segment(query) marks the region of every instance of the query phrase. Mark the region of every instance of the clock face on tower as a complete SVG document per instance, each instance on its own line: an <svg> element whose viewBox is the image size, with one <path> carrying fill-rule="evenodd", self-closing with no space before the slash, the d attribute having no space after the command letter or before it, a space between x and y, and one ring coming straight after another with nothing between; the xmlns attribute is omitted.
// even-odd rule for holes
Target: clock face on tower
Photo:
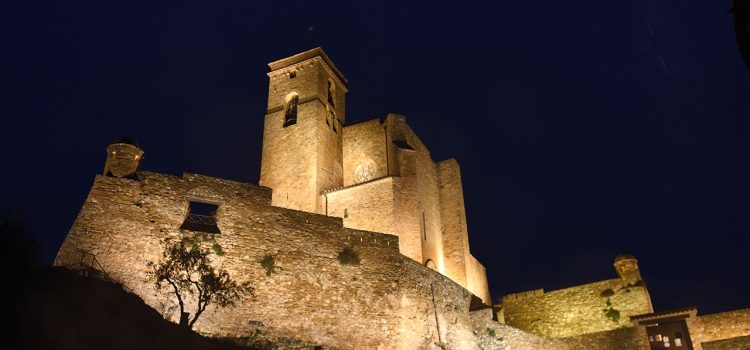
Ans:
<svg viewBox="0 0 750 350"><path fill-rule="evenodd" d="M375 163L371 159L367 159L357 166L355 173L355 182L360 183L372 180L375 176L377 167Z"/></svg>

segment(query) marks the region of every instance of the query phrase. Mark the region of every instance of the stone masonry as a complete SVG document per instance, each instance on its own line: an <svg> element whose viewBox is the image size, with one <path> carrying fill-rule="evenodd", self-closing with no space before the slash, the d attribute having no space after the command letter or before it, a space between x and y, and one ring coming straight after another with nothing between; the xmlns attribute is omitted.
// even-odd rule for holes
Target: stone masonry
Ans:
<svg viewBox="0 0 750 350"><path fill-rule="evenodd" d="M148 263L158 262L166 245L185 237L199 238L207 245L217 244L225 253L211 255L212 263L226 269L235 281L252 283L255 293L240 300L234 308L208 308L193 328L206 335L270 341L280 347L320 345L327 349L502 349L506 350L649 349L648 322L676 316L683 317L695 349L732 349L747 345L750 334L750 309L698 316L694 308L655 314L635 257L623 254L615 259L616 278L549 292L542 289L508 295L493 309L484 266L470 253L460 167L454 159L433 162L430 152L400 114L345 126L346 79L319 47L270 64L268 106L265 117L260 186L195 174L171 175L140 170L144 152L133 139L121 138L109 145L103 175L97 175L82 208L55 258L54 265L75 268L85 263L122 284L171 321L180 321L174 294L156 287L148 272ZM346 248L359 255L360 264L344 265L337 256ZM201 230L187 224L201 217L214 229ZM260 262L269 255L277 266L271 273ZM196 213L200 204L214 209L206 215ZM195 310L195 301L187 299L187 311Z"/></svg>
<svg viewBox="0 0 750 350"><path fill-rule="evenodd" d="M435 164L428 150L401 115L389 114L382 122L376 119L345 126L345 97L347 80L323 51L318 48L270 63L268 108L265 119L260 184L273 190L272 205L342 218L346 227L398 235L400 253L447 276L474 294L486 305L492 305L484 267L470 254L459 166L454 159Z"/></svg>

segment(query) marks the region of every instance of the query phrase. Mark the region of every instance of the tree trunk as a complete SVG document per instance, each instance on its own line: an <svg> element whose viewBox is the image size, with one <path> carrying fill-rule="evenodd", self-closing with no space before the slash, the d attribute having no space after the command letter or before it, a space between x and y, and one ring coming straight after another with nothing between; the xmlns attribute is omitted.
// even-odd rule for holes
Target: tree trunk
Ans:
<svg viewBox="0 0 750 350"><path fill-rule="evenodd" d="M179 322L180 327L182 327L190 329L192 328L192 323L189 323L189 319L190 313L185 312L181 312L180 323Z"/></svg>

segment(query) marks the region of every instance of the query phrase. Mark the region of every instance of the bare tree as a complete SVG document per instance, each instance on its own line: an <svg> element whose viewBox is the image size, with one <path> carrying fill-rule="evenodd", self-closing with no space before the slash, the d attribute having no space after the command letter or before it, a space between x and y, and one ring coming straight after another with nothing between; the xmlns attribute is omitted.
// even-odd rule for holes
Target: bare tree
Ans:
<svg viewBox="0 0 750 350"><path fill-rule="evenodd" d="M226 270L213 268L208 256L212 253L207 249L202 248L199 239L184 237L179 241L172 243L167 242L167 246L163 253L162 260L157 264L149 261L148 265L152 276L158 289L166 287L171 289L176 297L180 308L180 325L191 329L209 304L214 304L220 307L231 307L244 295L252 295L254 290L248 282L238 283L231 278ZM187 297L194 297L197 302L197 308L191 320L190 314L185 312L185 303ZM213 248L216 250L216 243Z"/></svg>

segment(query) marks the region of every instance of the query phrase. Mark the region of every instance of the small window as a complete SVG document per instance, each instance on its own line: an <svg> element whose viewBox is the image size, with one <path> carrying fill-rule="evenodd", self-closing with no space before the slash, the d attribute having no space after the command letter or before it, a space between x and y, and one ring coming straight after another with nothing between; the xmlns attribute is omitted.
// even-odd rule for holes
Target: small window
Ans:
<svg viewBox="0 0 750 350"><path fill-rule="evenodd" d="M426 213L422 212L422 224L423 238L426 242L427 238L426 231L425 214Z"/></svg>
<svg viewBox="0 0 750 350"><path fill-rule="evenodd" d="M291 71L289 74L290 79L292 79L296 78L296 71Z"/></svg>
<svg viewBox="0 0 750 350"><path fill-rule="evenodd" d="M291 125L296 124L297 118L297 109L298 105L299 97L296 93L292 93L287 96L285 107L284 122L284 127Z"/></svg>
<svg viewBox="0 0 750 350"><path fill-rule="evenodd" d="M335 86L334 86L332 81L329 78L328 82L327 95L327 99L328 103L331 107L335 107L333 94L335 90Z"/></svg>
<svg viewBox="0 0 750 350"><path fill-rule="evenodd" d="M218 205L191 201L188 208L188 212L183 223L180 227L180 229L210 233L221 233L217 225L216 216L218 209Z"/></svg>

